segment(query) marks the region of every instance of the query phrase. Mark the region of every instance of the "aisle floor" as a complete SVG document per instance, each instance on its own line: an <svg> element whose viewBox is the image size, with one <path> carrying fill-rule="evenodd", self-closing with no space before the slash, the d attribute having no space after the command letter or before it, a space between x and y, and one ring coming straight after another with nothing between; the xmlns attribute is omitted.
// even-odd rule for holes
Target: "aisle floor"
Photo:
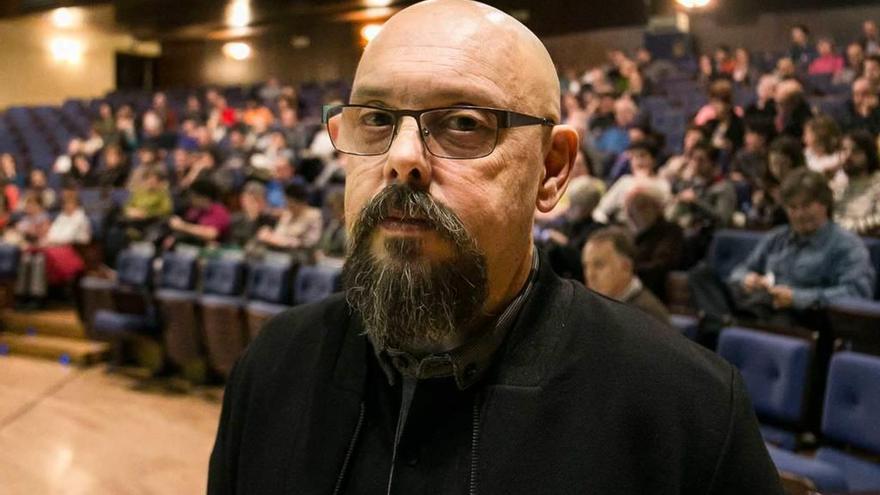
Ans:
<svg viewBox="0 0 880 495"><path fill-rule="evenodd" d="M0 493L11 495L27 494L104 495L200 494L205 492L207 466L219 415L221 389L211 389L187 394L173 393L163 386L145 387L136 379L106 372L104 365L83 369L43 360L12 356L0 356Z"/></svg>

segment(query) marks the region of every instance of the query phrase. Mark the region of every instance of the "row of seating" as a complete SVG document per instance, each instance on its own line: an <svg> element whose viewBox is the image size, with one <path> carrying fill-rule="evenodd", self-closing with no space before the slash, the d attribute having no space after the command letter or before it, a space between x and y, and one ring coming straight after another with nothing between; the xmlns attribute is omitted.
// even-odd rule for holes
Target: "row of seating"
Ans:
<svg viewBox="0 0 880 495"><path fill-rule="evenodd" d="M248 342L255 337L266 320L292 306L319 300L338 289L340 268L328 265L300 266L278 261L246 262L240 259L215 258L201 261L194 254L173 252L165 253L157 260L150 254L129 249L120 254L115 282L86 276L81 282L82 318L93 337L112 341L120 359L125 343L138 338L153 337L161 342L169 363L174 367L187 369L204 362L210 370L224 377L228 375L235 361Z"/></svg>
<svg viewBox="0 0 880 495"><path fill-rule="evenodd" d="M834 354L830 360L821 421L821 438L814 456L807 456L794 452L800 444L796 436L802 427L808 396L811 392L809 374L814 349L808 340L734 327L722 331L718 344L718 353L740 370L760 421L761 429L772 458L781 472L796 475L809 489L830 492L880 490L880 415L880 356L844 351Z"/></svg>
<svg viewBox="0 0 880 495"><path fill-rule="evenodd" d="M847 298L834 301L827 310L829 326L828 330L851 346L872 353L880 353L880 340L871 329L880 328L880 277L878 277L874 300ZM766 232L729 229L722 229L715 233L707 254L706 261L720 280L725 280L737 265L745 260L764 236ZM686 272L672 272L667 279L667 302L672 314L672 323L687 335L693 337L697 330L696 308L692 304ZM864 237L864 241L869 253L873 267L880 275L880 239Z"/></svg>

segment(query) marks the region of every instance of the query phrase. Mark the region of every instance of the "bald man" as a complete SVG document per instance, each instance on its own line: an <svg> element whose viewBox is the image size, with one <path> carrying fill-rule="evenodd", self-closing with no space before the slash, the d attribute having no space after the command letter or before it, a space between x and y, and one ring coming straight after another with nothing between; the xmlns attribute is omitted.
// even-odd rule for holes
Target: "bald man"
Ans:
<svg viewBox="0 0 880 495"><path fill-rule="evenodd" d="M537 38L516 20L486 5L462 0L437 0L417 4L396 14L366 49L358 67L349 104L324 108L324 119L334 147L346 156L345 216L351 245L343 272L344 295L296 308L271 320L243 355L229 378L207 486L210 494L566 494L781 493L741 380L734 369L640 312L590 292L577 282L560 280L534 248L531 233L535 210L550 211L564 192L577 151L577 132L559 123L559 85L551 58Z"/></svg>

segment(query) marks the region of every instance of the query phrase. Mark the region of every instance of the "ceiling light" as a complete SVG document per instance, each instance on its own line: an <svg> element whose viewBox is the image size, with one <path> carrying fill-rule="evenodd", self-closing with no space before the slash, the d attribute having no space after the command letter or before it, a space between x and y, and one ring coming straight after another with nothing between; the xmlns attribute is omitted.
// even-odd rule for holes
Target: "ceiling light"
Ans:
<svg viewBox="0 0 880 495"><path fill-rule="evenodd" d="M393 4L395 0L364 0L364 4L368 7L387 7Z"/></svg>
<svg viewBox="0 0 880 495"><path fill-rule="evenodd" d="M234 0L227 6L226 19L227 24L232 27L246 27L252 20L252 15L249 0Z"/></svg>
<svg viewBox="0 0 880 495"><path fill-rule="evenodd" d="M694 9L703 8L709 5L711 0L675 0L678 4L686 9Z"/></svg>
<svg viewBox="0 0 880 495"><path fill-rule="evenodd" d="M83 50L83 45L79 41L67 38L55 38L50 40L49 45L49 49L54 60L71 64L79 64L82 58Z"/></svg>
<svg viewBox="0 0 880 495"><path fill-rule="evenodd" d="M378 35L382 28L381 24L372 23L364 25L361 29L360 33L362 40L366 45L371 41Z"/></svg>
<svg viewBox="0 0 880 495"><path fill-rule="evenodd" d="M250 57L252 53L251 47L247 43L241 42L230 42L224 44L222 48L223 53L228 57L235 60L244 60Z"/></svg>
<svg viewBox="0 0 880 495"><path fill-rule="evenodd" d="M79 9L73 8L58 8L51 11L50 18L52 23L55 27L64 29L74 27L81 23L82 19L82 13Z"/></svg>

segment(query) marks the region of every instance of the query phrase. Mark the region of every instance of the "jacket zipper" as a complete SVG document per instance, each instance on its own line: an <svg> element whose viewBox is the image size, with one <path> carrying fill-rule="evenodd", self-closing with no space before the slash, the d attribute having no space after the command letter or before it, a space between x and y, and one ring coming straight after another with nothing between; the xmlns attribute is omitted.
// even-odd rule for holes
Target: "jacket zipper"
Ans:
<svg viewBox="0 0 880 495"><path fill-rule="evenodd" d="M480 407L479 394L475 394L474 399L472 417L471 459L470 464L469 489L469 495L477 495L478 478L479 448L480 424Z"/></svg>
<svg viewBox="0 0 880 495"><path fill-rule="evenodd" d="M341 491L347 472L353 454L362 428L365 415L365 405L363 400L360 405L358 419L354 433L349 445L346 455L333 492L333 495L339 495Z"/></svg>
<svg viewBox="0 0 880 495"><path fill-rule="evenodd" d="M388 480L386 495L391 495L392 491L399 446L400 441L414 396L417 384L417 378L409 376L403 376L402 384L401 403L394 441L390 470Z"/></svg>

